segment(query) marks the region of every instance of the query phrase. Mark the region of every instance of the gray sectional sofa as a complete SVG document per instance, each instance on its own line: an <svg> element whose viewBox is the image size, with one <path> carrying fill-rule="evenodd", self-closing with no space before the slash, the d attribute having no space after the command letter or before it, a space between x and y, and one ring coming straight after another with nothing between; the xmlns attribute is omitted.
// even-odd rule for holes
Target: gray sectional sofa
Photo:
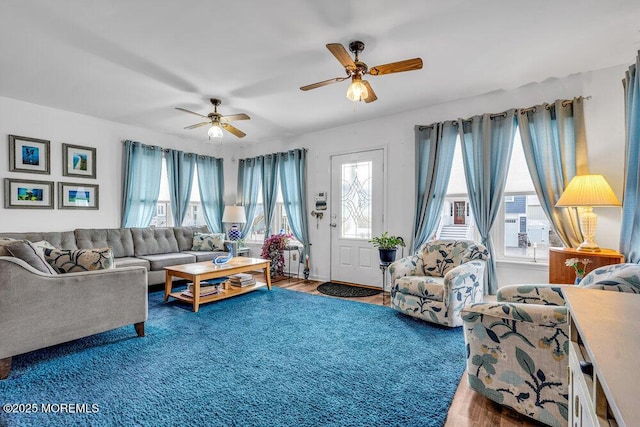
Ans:
<svg viewBox="0 0 640 427"><path fill-rule="evenodd" d="M44 240L59 249L92 249L110 247L113 251L115 268L59 274L51 274L39 270L22 259L10 256L0 256L0 380L7 378L10 372L13 356L128 325L134 325L137 336L144 336L144 323L147 319L148 285L164 283L165 275L163 270L165 266L209 260L221 252L201 251L191 251L194 232L208 232L206 227L176 227L170 228L118 229L77 229L73 231L33 233L0 233L0 237L37 242Z"/></svg>
<svg viewBox="0 0 640 427"><path fill-rule="evenodd" d="M146 268L148 276L148 285L162 284L165 280L164 267L174 265L212 260L215 255L229 253L218 251L191 251L194 232L209 233L207 226L190 227L186 225L181 227L151 228L97 229L77 229L72 231L52 232L0 233L0 238L4 237L28 240L34 242L45 240L57 248L66 249L87 249L111 247L112 249L116 268L139 266ZM236 242L227 241L224 246L231 246L235 254Z"/></svg>

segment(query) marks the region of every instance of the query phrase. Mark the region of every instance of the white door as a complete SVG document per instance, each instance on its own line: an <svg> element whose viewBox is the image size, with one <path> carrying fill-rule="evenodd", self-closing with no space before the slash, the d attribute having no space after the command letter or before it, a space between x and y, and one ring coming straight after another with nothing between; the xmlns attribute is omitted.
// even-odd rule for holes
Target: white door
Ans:
<svg viewBox="0 0 640 427"><path fill-rule="evenodd" d="M331 156L331 280L382 287L382 275L379 265L378 251L369 241L372 237L380 235L383 229L384 150L378 149L348 154Z"/></svg>

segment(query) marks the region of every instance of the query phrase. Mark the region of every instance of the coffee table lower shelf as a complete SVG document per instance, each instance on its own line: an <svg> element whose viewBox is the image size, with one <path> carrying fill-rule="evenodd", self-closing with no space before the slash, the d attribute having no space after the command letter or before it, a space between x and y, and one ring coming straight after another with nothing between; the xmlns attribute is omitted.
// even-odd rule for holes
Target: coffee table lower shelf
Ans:
<svg viewBox="0 0 640 427"><path fill-rule="evenodd" d="M194 312L197 312L201 304L224 299L254 291L264 286L271 290L270 261L260 258L234 257L224 264L214 264L210 261L199 262L165 267L165 293L164 302L168 301L170 297L192 304ZM207 280L225 277L240 273L247 273L257 270L263 270L264 282L258 282L254 285L243 287L230 287L217 294L204 296L200 296L200 283ZM194 286L194 296L182 295L182 292L172 292L173 278L185 279L192 282Z"/></svg>
<svg viewBox="0 0 640 427"><path fill-rule="evenodd" d="M267 286L267 284L262 282L257 282L253 285L241 287L230 286L226 289L221 289L218 293L210 295L200 296L199 300L200 304L221 300L243 294L248 293ZM171 292L169 296L181 301L186 302L190 304L194 304L194 298L186 295L183 295L182 292Z"/></svg>

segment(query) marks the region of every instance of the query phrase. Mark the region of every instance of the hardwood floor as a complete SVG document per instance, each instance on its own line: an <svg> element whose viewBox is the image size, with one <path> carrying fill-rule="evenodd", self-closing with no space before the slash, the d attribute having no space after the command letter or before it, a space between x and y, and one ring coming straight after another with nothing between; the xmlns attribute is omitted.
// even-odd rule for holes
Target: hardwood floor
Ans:
<svg viewBox="0 0 640 427"><path fill-rule="evenodd" d="M468 387L466 378L463 374L448 413L445 427L534 427L543 425L507 408L501 406L486 398ZM276 287L318 295L322 295L328 298L336 298L319 293L316 289L321 282L294 278L287 278L271 283ZM371 297L355 298L344 298L377 305L389 305L389 294L379 294Z"/></svg>

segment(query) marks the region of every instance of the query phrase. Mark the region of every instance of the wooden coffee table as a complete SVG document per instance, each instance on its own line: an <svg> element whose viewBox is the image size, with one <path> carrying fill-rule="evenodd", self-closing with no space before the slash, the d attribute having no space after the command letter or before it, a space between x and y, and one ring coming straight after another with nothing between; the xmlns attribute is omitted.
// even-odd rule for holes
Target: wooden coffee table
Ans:
<svg viewBox="0 0 640 427"><path fill-rule="evenodd" d="M266 286L271 290L270 267L270 260L244 257L234 257L227 263L218 266L209 261L165 267L165 293L164 302L168 301L170 297L192 304L194 313L198 311L200 304L216 301L247 293ZM212 295L200 296L200 281L223 277L239 273L260 269L264 269L264 276L265 282L257 282L253 285L242 287L228 286L217 293ZM172 292L173 276L192 281L194 288L193 297L185 295L180 292Z"/></svg>

